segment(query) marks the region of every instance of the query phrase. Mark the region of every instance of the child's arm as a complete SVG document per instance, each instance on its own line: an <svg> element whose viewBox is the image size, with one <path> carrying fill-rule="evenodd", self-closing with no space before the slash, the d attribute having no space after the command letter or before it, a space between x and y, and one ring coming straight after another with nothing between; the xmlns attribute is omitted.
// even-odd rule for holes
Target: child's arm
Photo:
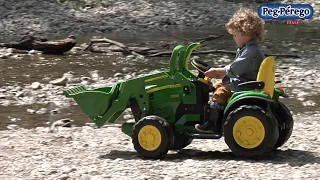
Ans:
<svg viewBox="0 0 320 180"><path fill-rule="evenodd" d="M209 77L210 78L223 78L225 75L225 69L223 68L210 68L209 70L205 72L205 76Z"/></svg>
<svg viewBox="0 0 320 180"><path fill-rule="evenodd" d="M235 78L242 74L251 70L252 70L253 65L254 61L252 61L252 52L249 52L246 48L234 62L228 65L223 68L212 68L205 72L205 75L210 78L222 78L226 75L230 78Z"/></svg>

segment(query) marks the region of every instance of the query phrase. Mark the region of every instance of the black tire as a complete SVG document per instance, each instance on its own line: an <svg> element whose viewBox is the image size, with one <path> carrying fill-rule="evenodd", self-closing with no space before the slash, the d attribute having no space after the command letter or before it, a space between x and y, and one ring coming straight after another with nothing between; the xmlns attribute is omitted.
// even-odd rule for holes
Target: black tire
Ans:
<svg viewBox="0 0 320 180"><path fill-rule="evenodd" d="M273 150L273 148L279 136L278 126L276 120L273 118L268 116L265 110L258 106L254 105L244 105L234 110L228 115L224 124L224 133L225 141L231 150L234 155L250 158L258 157L263 155ZM257 144L257 146L247 147L240 146L235 139L233 134L233 130L235 127L237 121L241 118L247 116L249 116L256 120L254 122L260 122L259 124L263 126L264 131L259 132L264 132L264 136L260 144ZM249 129L251 133L257 132L257 126L255 127L246 129L246 137ZM247 127L253 126L252 124L248 123ZM242 137L244 136L239 135Z"/></svg>
<svg viewBox="0 0 320 180"><path fill-rule="evenodd" d="M279 102L279 106L276 108L275 113L275 117L277 118L279 125L279 137L275 145L274 149L276 149L279 147L280 147L286 143L291 136L292 134L294 123L292 115L289 109L281 102Z"/></svg>
<svg viewBox="0 0 320 180"><path fill-rule="evenodd" d="M135 124L133 128L132 141L135 150L142 156L146 158L157 159L167 154L168 151L173 141L173 137L172 133L171 128L167 122L167 121L160 117L156 116L146 116L140 120ZM159 142L159 146L156 147L156 149L149 149L149 150L145 148L140 144L139 139L139 132L145 127L149 125L154 127L151 128L155 128L160 134L161 139Z"/></svg>
<svg viewBox="0 0 320 180"><path fill-rule="evenodd" d="M186 147L192 143L193 139L182 133L180 133L176 132L174 136L174 142L171 148L173 150L177 150L182 149Z"/></svg>

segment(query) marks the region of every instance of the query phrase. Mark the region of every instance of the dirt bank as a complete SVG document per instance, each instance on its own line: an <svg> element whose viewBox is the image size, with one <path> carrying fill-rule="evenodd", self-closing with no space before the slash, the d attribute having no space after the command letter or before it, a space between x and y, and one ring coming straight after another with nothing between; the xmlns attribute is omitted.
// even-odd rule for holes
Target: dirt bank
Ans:
<svg viewBox="0 0 320 180"><path fill-rule="evenodd" d="M157 31L157 29L167 30L172 29L182 29L190 27L195 28L206 28L224 26L233 13L242 6L256 8L260 5L254 1L204 0L199 1L193 0L188 0L182 1L176 0L154 1L156 0L138 1L128 1L121 0L117 1L107 0L100 1L94 0L83 0L79 1L81 6L76 8L74 3L65 3L61 4L54 0L49 0L45 2L38 0L19 1L11 0L0 1L0 40L24 35L30 32L50 36L64 36L69 34L73 34L77 36L96 34L105 34L111 32L123 32L130 33L134 31ZM319 3L310 0L302 2L312 4L315 10L314 21L319 13ZM283 1L287 3L292 1ZM292 2L299 3L299 1Z"/></svg>

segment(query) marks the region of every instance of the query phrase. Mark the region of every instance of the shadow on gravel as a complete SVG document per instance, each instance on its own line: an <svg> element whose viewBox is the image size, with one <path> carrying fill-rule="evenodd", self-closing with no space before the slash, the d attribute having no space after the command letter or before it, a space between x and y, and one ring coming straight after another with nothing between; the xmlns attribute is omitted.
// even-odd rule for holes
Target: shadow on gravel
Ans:
<svg viewBox="0 0 320 180"><path fill-rule="evenodd" d="M283 151L284 150L279 150L275 151L268 155L260 158L252 159L248 159L240 158L234 155L230 152L212 151L205 151L189 149L183 149L175 153L170 153L165 156L160 160L164 161L168 161L179 162L189 159L200 160L226 160L245 161L253 163L257 162L258 163L286 164L293 166L302 166L308 164L320 163L320 156L318 156L312 152L299 150L293 150L291 149ZM133 151L128 151L114 150L109 153L101 156L98 158L109 159L122 159L126 160L143 159L143 158L139 156L137 152Z"/></svg>

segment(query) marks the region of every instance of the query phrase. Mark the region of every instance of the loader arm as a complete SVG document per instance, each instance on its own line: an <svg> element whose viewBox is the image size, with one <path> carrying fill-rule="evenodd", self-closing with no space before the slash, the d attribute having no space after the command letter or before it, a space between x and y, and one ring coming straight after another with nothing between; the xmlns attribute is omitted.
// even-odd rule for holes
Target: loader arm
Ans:
<svg viewBox="0 0 320 180"><path fill-rule="evenodd" d="M173 51L170 59L169 70L145 76L127 80L127 81L117 83L112 86L106 86L106 87L88 90L82 85L63 91L65 96L74 99L81 109L98 127L103 126L106 122L113 123L119 118L125 109L129 107L131 100L135 100L138 105L141 118L149 114L150 108L150 103L149 94L163 89L174 88L183 88L186 94L183 98L183 102L186 104L194 103L195 100L191 94L189 95L191 88L194 88L189 79L195 77L187 68L187 62L186 57L189 58L192 51L198 44L194 44L187 48L183 46L177 46ZM186 49L188 50L188 54L186 56Z"/></svg>

